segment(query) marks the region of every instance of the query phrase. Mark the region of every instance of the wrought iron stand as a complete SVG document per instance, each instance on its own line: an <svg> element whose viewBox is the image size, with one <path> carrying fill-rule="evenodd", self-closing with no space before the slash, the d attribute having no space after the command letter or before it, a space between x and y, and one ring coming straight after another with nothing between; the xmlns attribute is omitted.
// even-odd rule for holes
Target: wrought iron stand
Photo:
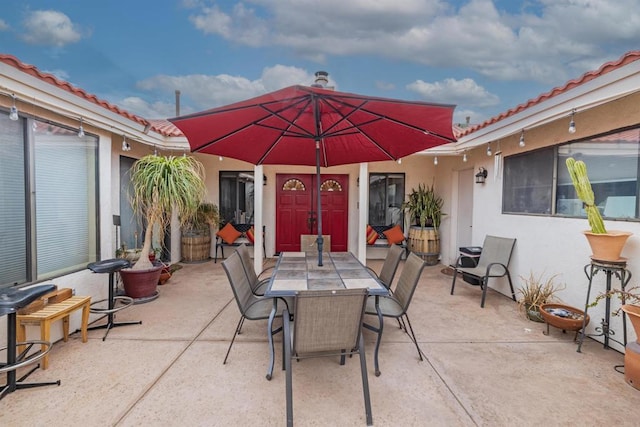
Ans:
<svg viewBox="0 0 640 427"><path fill-rule="evenodd" d="M612 281L612 276L615 276L620 282L623 292L631 277L631 273L626 267L626 258L622 258L618 261L604 261L593 259L590 264L585 265L584 271L589 281L585 305L582 330L581 331L577 352L581 352L581 348L585 335L593 337L604 336L604 348L609 348L609 340L613 341L626 347L627 338L626 316L623 312L623 343L611 337L616 333L610 329L610 321L611 305L610 298L605 298L605 317L601 322L601 326L596 328L597 334L585 334L585 323L589 306L590 294L593 278L601 271L605 273L606 277L606 292L611 291ZM624 296L622 302L624 305Z"/></svg>

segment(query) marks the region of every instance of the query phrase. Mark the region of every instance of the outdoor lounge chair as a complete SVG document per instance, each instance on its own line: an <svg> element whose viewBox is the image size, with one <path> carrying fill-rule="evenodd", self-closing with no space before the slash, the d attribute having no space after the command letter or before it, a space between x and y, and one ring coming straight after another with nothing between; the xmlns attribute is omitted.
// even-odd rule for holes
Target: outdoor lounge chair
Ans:
<svg viewBox="0 0 640 427"><path fill-rule="evenodd" d="M407 313L411 301L426 262L414 253L410 253L406 261L393 294L386 296L381 296L377 297L380 311L383 317L388 317L397 319L401 327L415 345L418 352L419 358L422 362L423 357ZM380 373L378 366L377 356L382 334L379 327L375 327L365 323L363 327L378 333L375 353L376 357L375 364L376 370L375 374L379 377ZM375 306L375 296L370 296L367 301L365 314L377 316L378 313Z"/></svg>
<svg viewBox="0 0 640 427"><path fill-rule="evenodd" d="M267 271L274 268L270 267L260 272L260 274L256 274L253 262L250 256L249 249L245 244L241 244L236 250L240 255L241 260L249 281L252 291L256 295L260 296L264 295L265 291L271 277L262 278L261 280L260 276Z"/></svg>
<svg viewBox="0 0 640 427"><path fill-rule="evenodd" d="M514 289L508 268L516 239L500 237L486 235L477 267L462 267L459 257L454 268L451 290L453 296L457 275L464 274L469 277L478 279L482 290L481 307L484 307L489 278L497 278L506 276L510 287L512 299L516 301Z"/></svg>
<svg viewBox="0 0 640 427"><path fill-rule="evenodd" d="M380 282L388 289L390 289L399 264L402 257L404 251L402 247L398 245L391 245L386 256L381 270L379 274L372 269L368 267L367 268L376 275Z"/></svg>
<svg viewBox="0 0 640 427"><path fill-rule="evenodd" d="M284 358L286 373L286 392L287 426L293 426L292 387L292 359L298 360L303 358L333 356L340 356L340 364L345 365L345 355L359 353L360 358L362 382L367 425L373 425L364 346L364 342L361 331L362 322L367 296L367 289L341 289L334 290L300 291L297 295L295 301L296 312L293 324L293 335L290 334L290 321L284 321ZM286 309L283 318L289 319Z"/></svg>
<svg viewBox="0 0 640 427"><path fill-rule="evenodd" d="M239 253L235 252L221 263L227 275L227 276L240 312L241 316L223 362L225 365L236 336L240 334L243 323L245 319L254 320L267 320L273 308L274 300L275 299L261 296L257 296L253 293ZM278 311L275 317L281 317L283 310L288 303L285 298L276 298L283 303L278 302ZM272 336L282 330L281 327L271 331Z"/></svg>

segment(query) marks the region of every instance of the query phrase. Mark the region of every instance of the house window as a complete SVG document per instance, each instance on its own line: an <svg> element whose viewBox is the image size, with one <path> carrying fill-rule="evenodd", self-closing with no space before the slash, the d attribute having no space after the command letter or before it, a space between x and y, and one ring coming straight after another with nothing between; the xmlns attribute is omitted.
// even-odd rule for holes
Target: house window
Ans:
<svg viewBox="0 0 640 427"><path fill-rule="evenodd" d="M398 224L404 229L402 205L405 197L405 175L397 173L373 173L369 175L369 214L368 223L372 225L394 225Z"/></svg>
<svg viewBox="0 0 640 427"><path fill-rule="evenodd" d="M98 247L97 172L97 137L86 135L79 139L76 131L31 119L9 120L7 114L0 114L0 197L3 201L0 207L0 233L2 240L0 247L0 257L3 261L0 271L0 286L18 285L48 279L86 268L87 263L97 260Z"/></svg>
<svg viewBox="0 0 640 427"><path fill-rule="evenodd" d="M505 168L503 195L503 213L512 213L555 214L559 216L576 217L586 217L582 202L576 194L565 164L567 157L585 161L594 193L596 204L605 218L612 219L635 219L640 218L638 202L639 198L638 176L640 176L640 128L635 127L559 146L508 157L505 161Z"/></svg>
<svg viewBox="0 0 640 427"><path fill-rule="evenodd" d="M253 223L254 217L254 172L221 171L219 176L220 190L220 200L219 207L222 223L232 222L237 223Z"/></svg>

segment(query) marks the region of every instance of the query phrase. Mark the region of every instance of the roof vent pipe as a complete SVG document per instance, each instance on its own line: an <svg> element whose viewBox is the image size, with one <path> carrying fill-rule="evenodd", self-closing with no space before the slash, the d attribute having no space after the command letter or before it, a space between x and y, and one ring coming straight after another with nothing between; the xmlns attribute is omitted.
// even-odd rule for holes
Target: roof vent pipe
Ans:
<svg viewBox="0 0 640 427"><path fill-rule="evenodd" d="M176 117L180 116L180 97L181 93L180 90L175 90L175 105Z"/></svg>
<svg viewBox="0 0 640 427"><path fill-rule="evenodd" d="M324 71L317 71L315 74L315 81L313 85L311 86L315 87L324 88L327 86L328 82L328 72Z"/></svg>

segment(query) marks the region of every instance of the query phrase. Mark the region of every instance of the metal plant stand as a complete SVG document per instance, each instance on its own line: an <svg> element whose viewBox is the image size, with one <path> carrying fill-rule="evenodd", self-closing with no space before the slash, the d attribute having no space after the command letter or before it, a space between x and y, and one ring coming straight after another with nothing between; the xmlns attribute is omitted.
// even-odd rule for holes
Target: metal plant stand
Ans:
<svg viewBox="0 0 640 427"><path fill-rule="evenodd" d="M587 311L589 306L590 294L593 278L601 271L605 273L606 277L606 292L611 291L613 275L620 281L622 291L624 291L626 286L632 277L631 272L626 268L627 262L626 258L622 258L617 261L605 261L593 259L590 264L585 265L584 271L589 281L585 305L582 328L578 345L577 352L581 352L581 348L585 335L592 337L603 336L604 340L604 348L609 348L609 340L613 341L626 347L627 339L626 314L623 313L623 342L619 341L611 337L616 334L610 327L610 321L611 305L610 298L605 298L605 317L602 321L600 327L595 327L597 334L585 334ZM624 295L622 301L624 305Z"/></svg>

